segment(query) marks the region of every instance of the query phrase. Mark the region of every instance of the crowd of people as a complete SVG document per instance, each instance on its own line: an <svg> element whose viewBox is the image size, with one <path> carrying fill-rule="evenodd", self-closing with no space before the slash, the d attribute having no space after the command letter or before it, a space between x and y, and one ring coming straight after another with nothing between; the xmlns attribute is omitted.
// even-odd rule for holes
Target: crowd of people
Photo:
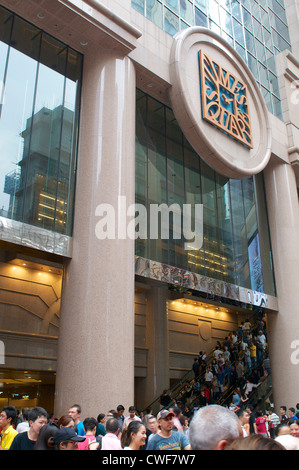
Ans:
<svg viewBox="0 0 299 470"><path fill-rule="evenodd" d="M0 415L1 441L0 450L101 450L110 451L133 450L161 451L184 450L299 450L299 402L296 408L281 406L279 417L271 407L267 414L260 411L253 413L252 407L246 405L235 412L227 407L213 404L204 406L196 410L188 416L184 415L181 409L176 405L164 408L155 417L149 408L144 415L138 412L134 406L129 407L128 415L125 415L125 409L121 404L106 414L102 413L96 417L81 418L82 410L78 404L71 406L66 414L58 419L49 415L45 409L38 407L24 411L20 416L14 406L3 406Z"/></svg>
<svg viewBox="0 0 299 470"><path fill-rule="evenodd" d="M194 378L186 383L174 397L164 391L160 398L160 412L154 416L151 407L140 413L134 406L130 406L126 415L124 406L120 405L95 417L87 417L82 420L81 406L77 404L70 407L67 413L59 418L49 415L47 411L41 407L25 410L20 414L14 406L4 406L0 414L0 450L102 450L109 451L132 450L162 451L173 450L299 450L299 403L294 407L280 406L280 417L276 414L274 409L254 411L249 398L271 372L267 351L267 336L265 320L261 317L252 326L249 320L241 323L239 329L229 334L222 344L218 343L209 359L202 351L195 360L193 366ZM225 391L230 391L222 404L220 398L225 396Z"/></svg>
<svg viewBox="0 0 299 470"><path fill-rule="evenodd" d="M228 399L232 399L232 407L238 407L241 402L248 401L253 391L270 375L270 362L268 354L267 341L267 334L265 318L261 317L252 324L249 319L242 321L237 331L231 331L222 343L218 341L213 352L208 357L204 352L200 352L198 357L194 358L193 368L194 378L186 383L176 399L185 405L201 406L218 403L220 399L224 396L226 391L231 390L227 395Z"/></svg>

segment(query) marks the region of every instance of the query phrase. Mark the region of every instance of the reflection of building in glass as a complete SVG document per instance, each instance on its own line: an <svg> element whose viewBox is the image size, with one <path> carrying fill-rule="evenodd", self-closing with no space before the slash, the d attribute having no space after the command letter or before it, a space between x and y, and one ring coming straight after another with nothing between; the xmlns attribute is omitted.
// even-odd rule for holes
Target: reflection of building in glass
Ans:
<svg viewBox="0 0 299 470"><path fill-rule="evenodd" d="M12 215L15 211L16 193L18 192L20 185L20 170L19 168L15 170L10 172L9 174L5 175L5 180L3 192L6 194L10 195L9 206L8 210L4 212L6 212L5 217L12 218ZM0 215L4 216L4 213Z"/></svg>
<svg viewBox="0 0 299 470"><path fill-rule="evenodd" d="M12 185L12 174L6 176L6 193L11 194L10 209L13 213L13 218L17 220L24 220L30 224L64 233L66 229L69 186L70 160L70 142L72 134L73 118L74 113L63 106L59 106L52 110L44 107L36 113L33 117L28 119L26 127L21 134L24 139L23 159L19 162L20 170L16 184ZM13 205L15 198L17 203Z"/></svg>
<svg viewBox="0 0 299 470"><path fill-rule="evenodd" d="M132 0L132 7L149 19L172 36L180 31L192 26L206 27L220 35L235 48L238 53L249 66L260 86L270 112L282 119L282 113L280 101L277 73L275 62L275 54L286 49L291 49L285 9L281 2L274 0L270 2L258 1L239 2L238 0L227 1L207 0L149 0L145 1L137 0Z"/></svg>
<svg viewBox="0 0 299 470"><path fill-rule="evenodd" d="M262 189L262 183L255 178L245 178L241 180L230 179L220 175L200 159L184 138L172 110L138 90L137 95L137 108L138 122L136 134L136 202L147 206L148 224L149 225L150 204L162 204L166 201L170 204L178 204L182 210L184 204L203 204L203 229L204 239L202 249L185 251L183 237L175 240L171 232L168 240L149 240L136 239L136 254L159 262L177 266L192 272L252 289L250 267L252 250L248 250L252 240L258 233L255 190L256 185ZM264 244L269 245L269 236L268 227L264 223L265 229L261 238ZM267 285L267 293L273 294L276 290L270 281ZM193 229L195 225L193 213L192 224Z"/></svg>

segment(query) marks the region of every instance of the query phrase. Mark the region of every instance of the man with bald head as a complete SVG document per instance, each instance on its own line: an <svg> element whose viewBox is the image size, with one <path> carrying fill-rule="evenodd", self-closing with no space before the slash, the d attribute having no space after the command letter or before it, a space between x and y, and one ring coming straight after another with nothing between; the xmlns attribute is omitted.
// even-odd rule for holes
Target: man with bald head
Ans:
<svg viewBox="0 0 299 470"><path fill-rule="evenodd" d="M208 405L201 408L193 415L189 429L189 438L192 450L225 450L234 440L243 436L241 422L234 412L224 407L217 405Z"/></svg>

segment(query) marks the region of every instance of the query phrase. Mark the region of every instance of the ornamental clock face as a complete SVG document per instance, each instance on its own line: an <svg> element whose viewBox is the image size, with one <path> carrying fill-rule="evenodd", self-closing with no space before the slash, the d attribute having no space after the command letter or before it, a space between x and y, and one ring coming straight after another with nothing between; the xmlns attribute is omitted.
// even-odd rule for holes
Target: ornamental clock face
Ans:
<svg viewBox="0 0 299 470"><path fill-rule="evenodd" d="M199 53L200 78L201 92L202 118L242 144L253 149L247 87L244 83L230 72L215 61L202 50Z"/></svg>

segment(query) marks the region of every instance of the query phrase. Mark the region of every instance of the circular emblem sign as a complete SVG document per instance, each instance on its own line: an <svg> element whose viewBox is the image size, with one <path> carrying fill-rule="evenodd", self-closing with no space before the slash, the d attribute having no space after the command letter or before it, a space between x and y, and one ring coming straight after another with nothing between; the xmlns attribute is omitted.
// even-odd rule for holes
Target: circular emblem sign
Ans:
<svg viewBox="0 0 299 470"><path fill-rule="evenodd" d="M240 178L261 172L268 163L271 153L271 132L267 108L256 81L248 67L232 47L218 35L206 28L194 27L187 29L175 36L171 52L170 69L171 86L170 94L173 110L184 134L197 153L211 166L218 172L228 177L235 178Z"/></svg>

